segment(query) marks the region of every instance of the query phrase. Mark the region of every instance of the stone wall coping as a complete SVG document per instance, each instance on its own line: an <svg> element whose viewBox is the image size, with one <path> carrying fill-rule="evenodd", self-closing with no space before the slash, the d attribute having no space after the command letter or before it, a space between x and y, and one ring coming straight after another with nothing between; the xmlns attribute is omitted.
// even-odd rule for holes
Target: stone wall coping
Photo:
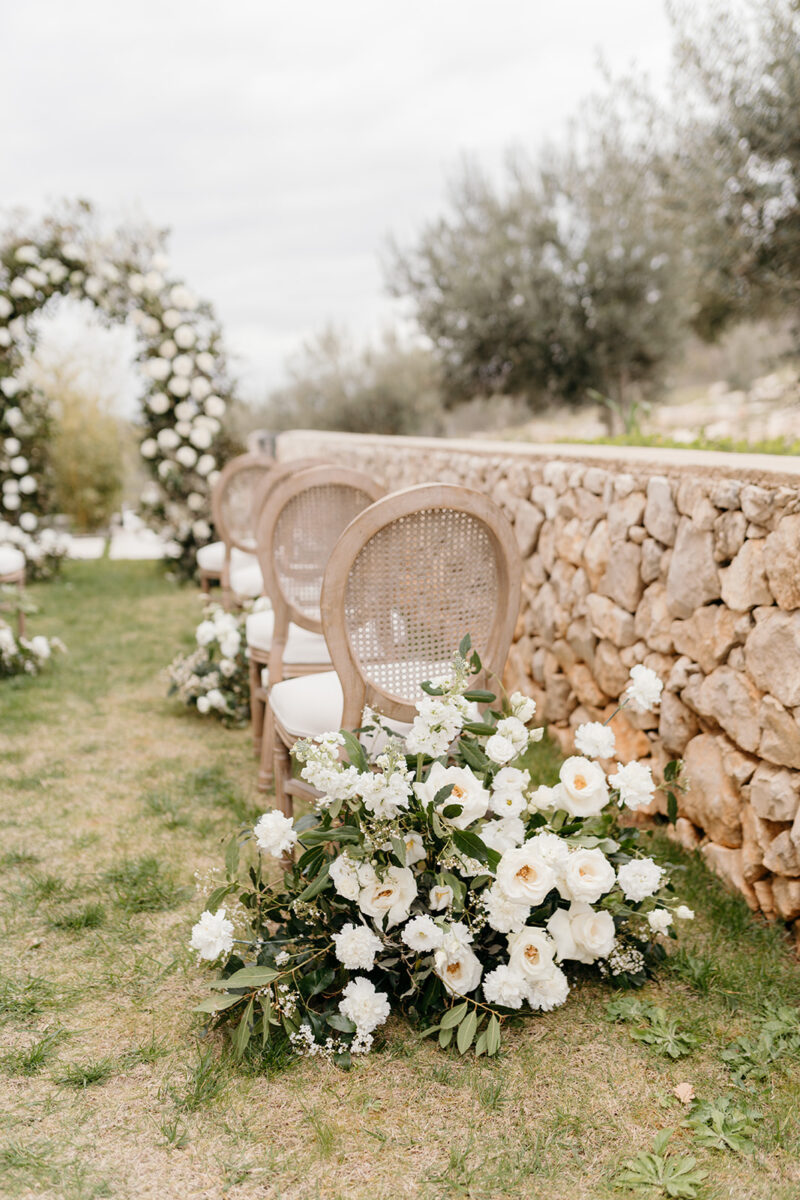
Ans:
<svg viewBox="0 0 800 1200"><path fill-rule="evenodd" d="M733 453L687 449L671 449L652 447L628 447L573 443L536 443L495 440L353 434L310 429L288 431L278 434L276 440L276 454L279 461L311 453L314 446L323 440L327 446L358 446L391 449L428 451L446 454L466 454L493 459L501 458L535 462L557 460L578 463L591 463L629 471L638 467L653 473L669 475L701 474L719 477L733 477L751 482L800 486L800 456Z"/></svg>

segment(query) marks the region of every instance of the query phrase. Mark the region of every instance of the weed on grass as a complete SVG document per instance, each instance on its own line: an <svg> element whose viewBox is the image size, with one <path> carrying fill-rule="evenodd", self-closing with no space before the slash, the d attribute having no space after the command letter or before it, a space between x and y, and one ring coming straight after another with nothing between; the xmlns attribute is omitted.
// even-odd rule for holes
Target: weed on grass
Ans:
<svg viewBox="0 0 800 1200"><path fill-rule="evenodd" d="M55 1081L61 1085L81 1089L105 1083L114 1073L115 1065L113 1060L107 1056L91 1062L81 1063L74 1062L66 1065L62 1072L55 1077Z"/></svg>
<svg viewBox="0 0 800 1200"><path fill-rule="evenodd" d="M145 855L138 858L125 860L103 874L101 882L110 888L119 907L130 913L148 912L174 908L189 896L187 890L178 886L172 873L154 856Z"/></svg>
<svg viewBox="0 0 800 1200"><path fill-rule="evenodd" d="M180 1086L168 1085L165 1094L179 1112L194 1112L210 1104L221 1096L227 1087L230 1079L230 1074L226 1061L217 1054L212 1046L203 1052L199 1052L196 1062L187 1066L185 1078Z"/></svg>
<svg viewBox="0 0 800 1200"><path fill-rule="evenodd" d="M96 902L89 902L84 905L72 910L60 914L51 919L50 924L55 929L74 932L98 928L105 924L106 918L106 910L103 904Z"/></svg>
<svg viewBox="0 0 800 1200"><path fill-rule="evenodd" d="M67 1032L59 1027L46 1031L43 1035L26 1047L12 1051L4 1055L0 1061L5 1072L14 1075L33 1075L37 1073L46 1065L57 1045L67 1036Z"/></svg>
<svg viewBox="0 0 800 1200"><path fill-rule="evenodd" d="M10 850L0 856L0 865L5 867L30 866L40 861L38 856L30 852L22 850Z"/></svg>
<svg viewBox="0 0 800 1200"><path fill-rule="evenodd" d="M38 1014L47 1008L51 1007L61 999L56 984L44 978L33 976L26 979L0 977L0 1017L11 1018L27 1018Z"/></svg>

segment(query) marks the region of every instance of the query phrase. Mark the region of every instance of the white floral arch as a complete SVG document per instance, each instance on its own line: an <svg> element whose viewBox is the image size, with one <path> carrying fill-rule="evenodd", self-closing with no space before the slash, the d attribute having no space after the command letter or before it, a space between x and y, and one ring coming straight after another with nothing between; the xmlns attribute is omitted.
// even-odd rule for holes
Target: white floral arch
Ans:
<svg viewBox="0 0 800 1200"><path fill-rule="evenodd" d="M48 446L52 414L51 402L24 382L25 350L33 334L29 321L57 294L89 299L108 322L132 321L137 333L137 358L147 382L141 417L141 453L153 476L142 495L142 514L151 526L169 534L176 567L185 576L194 571L196 549L211 539L210 490L232 448L222 423L232 394L219 328L209 304L200 302L183 282L173 276L164 250L165 234L151 228L125 227L102 234L90 205L81 203L61 216L47 218L36 227L0 233L0 520L35 539L53 511Z"/></svg>

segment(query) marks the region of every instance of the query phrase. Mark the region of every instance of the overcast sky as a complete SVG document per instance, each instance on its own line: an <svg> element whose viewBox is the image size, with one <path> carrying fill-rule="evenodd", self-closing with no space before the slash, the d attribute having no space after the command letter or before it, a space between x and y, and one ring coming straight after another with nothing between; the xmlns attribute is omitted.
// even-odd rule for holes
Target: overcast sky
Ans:
<svg viewBox="0 0 800 1200"><path fill-rule="evenodd" d="M557 137L583 97L599 82L598 57L619 72L634 63L660 85L668 68L671 40L662 0L233 0L225 5L204 0L139 0L124 6L96 0L5 0L2 11L3 66L0 75L0 204L41 210L60 197L84 196L113 213L137 212L171 229L171 257L178 274L218 309L245 398L259 398L281 381L284 358L328 321L347 327L362 339L392 318L393 304L385 294L380 262L389 233L406 242L444 207L447 180L465 152L498 174L511 144L532 152L546 138Z"/></svg>

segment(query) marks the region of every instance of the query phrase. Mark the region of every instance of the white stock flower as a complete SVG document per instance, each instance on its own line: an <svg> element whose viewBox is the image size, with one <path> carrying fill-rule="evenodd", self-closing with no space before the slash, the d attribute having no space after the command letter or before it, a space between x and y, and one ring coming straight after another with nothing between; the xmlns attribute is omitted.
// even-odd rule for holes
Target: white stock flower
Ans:
<svg viewBox="0 0 800 1200"><path fill-rule="evenodd" d="M226 909L221 906L214 915L209 910L204 911L192 930L190 947L199 953L200 958L212 961L218 958L221 954L230 952L234 944L234 927L232 922L226 918Z"/></svg>
<svg viewBox="0 0 800 1200"><path fill-rule="evenodd" d="M427 781L414 783L414 790L419 800L428 807L432 807L436 794L443 788L452 784L452 790L445 800L436 805L436 810L440 813L449 805L461 805L461 813L451 818L445 818L453 827L462 830L486 814L489 804L489 793L469 767L445 767L436 761L432 766Z"/></svg>
<svg viewBox="0 0 800 1200"><path fill-rule="evenodd" d="M527 724L533 717L536 711L536 701L517 690L509 698L513 716L520 720L523 724Z"/></svg>
<svg viewBox="0 0 800 1200"><path fill-rule="evenodd" d="M563 790L562 797L563 805L572 817L586 817L598 814L608 802L609 794L605 775L600 765L580 756L571 756L562 764L559 775Z"/></svg>
<svg viewBox="0 0 800 1200"><path fill-rule="evenodd" d="M225 632L219 640L220 651L225 658L234 658L238 653L241 646L241 634L235 629Z"/></svg>
<svg viewBox="0 0 800 1200"><path fill-rule="evenodd" d="M429 896L429 906L434 911L441 911L450 907L453 903L454 895L452 887L446 884L432 886Z"/></svg>
<svg viewBox="0 0 800 1200"><path fill-rule="evenodd" d="M676 909L675 916L680 920L693 920L695 916L694 910L685 905L681 905Z"/></svg>
<svg viewBox="0 0 800 1200"><path fill-rule="evenodd" d="M338 933L333 935L333 941L336 957L347 970L364 970L369 971L373 969L375 957L383 947L382 941L365 925L355 925L350 921Z"/></svg>
<svg viewBox="0 0 800 1200"><path fill-rule="evenodd" d="M259 819L254 828L255 839L259 848L274 857L278 857L292 850L298 840L291 818L274 809L263 814Z"/></svg>
<svg viewBox="0 0 800 1200"><path fill-rule="evenodd" d="M556 944L556 962L569 959L588 964L608 955L613 947L615 938L615 928L612 914L602 911L598 912L585 902L573 902L568 910L560 908L554 912L547 923L547 929Z"/></svg>
<svg viewBox="0 0 800 1200"><path fill-rule="evenodd" d="M361 890L357 901L361 911L379 923L386 919L387 929L408 918L411 905L417 894L417 884L412 871L407 867L390 866L382 878L370 883Z"/></svg>
<svg viewBox="0 0 800 1200"><path fill-rule="evenodd" d="M619 790L621 802L629 808L635 810L647 805L652 801L655 791L655 787L650 767L638 762L634 761L618 768L615 774L608 777L611 787Z"/></svg>
<svg viewBox="0 0 800 1200"><path fill-rule="evenodd" d="M409 807L411 781L405 770L396 769L390 775L369 771L361 774L359 778L361 794L366 809L380 819L392 820Z"/></svg>
<svg viewBox="0 0 800 1200"><path fill-rule="evenodd" d="M510 899L500 885L496 881L484 894L484 902L488 924L498 932L507 933L518 931L522 929L530 916L531 906L525 902L516 902Z"/></svg>
<svg viewBox="0 0 800 1200"><path fill-rule="evenodd" d="M641 713L650 712L658 706L663 688L663 683L655 672L642 664L637 664L630 670L630 683L624 694L625 699L629 701L634 709Z"/></svg>
<svg viewBox="0 0 800 1200"><path fill-rule="evenodd" d="M648 923L650 927L654 932L663 934L673 924L673 918L671 913L665 909L656 909L648 914Z"/></svg>
<svg viewBox="0 0 800 1200"><path fill-rule="evenodd" d="M544 977L534 981L527 994L527 1000L531 1008L544 1011L549 1011L564 1004L566 1000L570 990L568 981L563 971L553 964L550 970Z"/></svg>
<svg viewBox="0 0 800 1200"><path fill-rule="evenodd" d="M521 845L525 837L525 828L519 817L509 816L484 823L480 831L479 835L486 846L501 854L510 848Z"/></svg>
<svg viewBox="0 0 800 1200"><path fill-rule="evenodd" d="M528 985L524 979L507 964L502 964L486 975L483 981L483 994L489 1004L495 1004L514 1009L519 1009L526 997Z"/></svg>
<svg viewBox="0 0 800 1200"><path fill-rule="evenodd" d="M575 736L575 745L579 753L590 758L611 758L615 752L615 737L611 728L599 722L589 722L581 725L577 728Z"/></svg>
<svg viewBox="0 0 800 1200"><path fill-rule="evenodd" d="M444 936L443 932L428 914L421 914L408 921L401 933L401 940L411 949L418 952L434 951L442 947Z"/></svg>
<svg viewBox="0 0 800 1200"><path fill-rule="evenodd" d="M497 881L508 898L516 903L523 903L537 906L556 885L556 876L554 871L544 860L532 844L528 842L521 846L506 851L502 856L496 870Z"/></svg>
<svg viewBox="0 0 800 1200"><path fill-rule="evenodd" d="M349 982L343 990L342 999L339 1004L339 1011L353 1022L361 1033L371 1033L388 1019L391 1010L387 994L377 991L373 983L364 977L359 976Z"/></svg>
<svg viewBox="0 0 800 1200"><path fill-rule="evenodd" d="M655 863L653 859L649 858L633 859L619 867L617 874L619 885L625 898L633 902L638 902L654 894L661 885L663 869Z"/></svg>
<svg viewBox="0 0 800 1200"><path fill-rule="evenodd" d="M529 984L546 976L552 967L555 950L555 945L547 933L542 929L526 927L508 935L509 961L511 968Z"/></svg>
<svg viewBox="0 0 800 1200"><path fill-rule="evenodd" d="M329 873L337 892L345 898L352 901L357 900L362 887L358 874L357 864L343 852L330 864Z"/></svg>
<svg viewBox="0 0 800 1200"><path fill-rule="evenodd" d="M228 707L223 694L218 688L213 688L207 692L206 697L210 707L223 713Z"/></svg>
<svg viewBox="0 0 800 1200"><path fill-rule="evenodd" d="M510 767L503 767L495 776L491 785L491 794L490 806L491 810L501 816L519 816L527 806L525 791L530 782L530 775L528 771Z"/></svg>
<svg viewBox="0 0 800 1200"><path fill-rule="evenodd" d="M448 951L446 947L436 950L434 957L434 972L442 981L447 991L452 994L465 995L473 991L481 981L482 967L479 959L468 945L463 945Z"/></svg>
<svg viewBox="0 0 800 1200"><path fill-rule="evenodd" d="M571 852L562 872L559 884L559 890L564 898L594 904L613 887L615 880L614 868L598 848L586 849L580 848Z"/></svg>

